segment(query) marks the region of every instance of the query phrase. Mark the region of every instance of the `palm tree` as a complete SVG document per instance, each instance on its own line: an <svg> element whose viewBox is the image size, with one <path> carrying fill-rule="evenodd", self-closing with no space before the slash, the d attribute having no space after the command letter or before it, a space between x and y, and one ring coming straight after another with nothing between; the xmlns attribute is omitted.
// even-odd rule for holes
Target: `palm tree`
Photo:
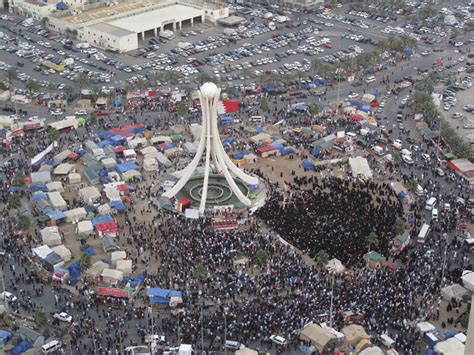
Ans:
<svg viewBox="0 0 474 355"><path fill-rule="evenodd" d="M373 231L368 235L367 239L368 247L368 252L372 251L371 250L371 246L376 247L378 246L380 242L379 239L378 235Z"/></svg>
<svg viewBox="0 0 474 355"><path fill-rule="evenodd" d="M53 92L53 90L54 92L57 88L56 84L55 84L51 82L49 82L47 86L48 92L51 97Z"/></svg>
<svg viewBox="0 0 474 355"><path fill-rule="evenodd" d="M324 250L320 250L316 255L315 259L317 264L320 266L324 266L328 263L329 259L329 257L328 253Z"/></svg>
<svg viewBox="0 0 474 355"><path fill-rule="evenodd" d="M28 79L25 85L27 89L29 92L30 96L32 96L33 91L36 91L38 87L38 85L36 81L30 78L31 79Z"/></svg>
<svg viewBox="0 0 474 355"><path fill-rule="evenodd" d="M155 70L150 73L154 83L154 86L157 86L158 84L159 79L160 81L160 73L157 71Z"/></svg>
<svg viewBox="0 0 474 355"><path fill-rule="evenodd" d="M66 100L68 101L73 91L73 87L70 85L65 85L64 89L63 89L66 96Z"/></svg>
<svg viewBox="0 0 474 355"><path fill-rule="evenodd" d="M50 128L48 131L48 136L51 141L55 142L59 140L60 135L58 130L54 128Z"/></svg>
<svg viewBox="0 0 474 355"><path fill-rule="evenodd" d="M28 146L27 146L26 150L26 154L30 159L34 157L36 154L36 148L34 146L30 145Z"/></svg>
<svg viewBox="0 0 474 355"><path fill-rule="evenodd" d="M188 112L188 106L186 104L182 103L178 106L178 114L180 117L184 117L187 116Z"/></svg>
<svg viewBox="0 0 474 355"><path fill-rule="evenodd" d="M318 58L315 58L311 63L311 70L313 71L313 75L316 75L316 73L320 72L323 66L324 66L324 62L322 62L322 60Z"/></svg>
<svg viewBox="0 0 474 355"><path fill-rule="evenodd" d="M396 235L403 235L406 229L406 224L402 219L398 218L397 218L394 225L394 228Z"/></svg>
<svg viewBox="0 0 474 355"><path fill-rule="evenodd" d="M176 72L171 70L167 70L169 71L165 71L163 77L163 81L165 81L169 84L173 85L178 83L178 76Z"/></svg>
<svg viewBox="0 0 474 355"><path fill-rule="evenodd" d="M137 83L137 85L140 91L141 92L148 87L148 83L147 81L143 79L139 79Z"/></svg>
<svg viewBox="0 0 474 355"><path fill-rule="evenodd" d="M8 83L10 88L12 84L12 81L17 79L17 73L15 69L12 68L7 71L7 75L6 75Z"/></svg>
<svg viewBox="0 0 474 355"><path fill-rule="evenodd" d="M81 92L82 90L90 85L90 80L88 76L84 74L82 74L77 78L76 83L76 84L79 88Z"/></svg>
<svg viewBox="0 0 474 355"><path fill-rule="evenodd" d="M310 113L313 117L317 115L320 111L320 105L318 104L314 103L310 105L309 110Z"/></svg>
<svg viewBox="0 0 474 355"><path fill-rule="evenodd" d="M92 96L94 100L94 102L97 102L98 98L100 97L102 92L101 88L97 87L93 87L91 91L92 92Z"/></svg>
<svg viewBox="0 0 474 355"><path fill-rule="evenodd" d="M71 35L75 38L77 38L78 34L78 33L77 29L73 29L71 32Z"/></svg>
<svg viewBox="0 0 474 355"><path fill-rule="evenodd" d="M198 82L201 84L207 82L211 82L212 80L212 76L205 72L200 72L197 77Z"/></svg>

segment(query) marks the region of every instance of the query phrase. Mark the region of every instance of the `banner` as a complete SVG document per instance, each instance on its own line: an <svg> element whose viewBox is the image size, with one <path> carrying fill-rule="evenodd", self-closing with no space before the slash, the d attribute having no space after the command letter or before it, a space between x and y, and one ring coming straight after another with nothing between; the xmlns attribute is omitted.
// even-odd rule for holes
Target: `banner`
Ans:
<svg viewBox="0 0 474 355"><path fill-rule="evenodd" d="M34 165L41 161L45 156L53 150L53 144L50 144L48 147L31 159L31 165Z"/></svg>

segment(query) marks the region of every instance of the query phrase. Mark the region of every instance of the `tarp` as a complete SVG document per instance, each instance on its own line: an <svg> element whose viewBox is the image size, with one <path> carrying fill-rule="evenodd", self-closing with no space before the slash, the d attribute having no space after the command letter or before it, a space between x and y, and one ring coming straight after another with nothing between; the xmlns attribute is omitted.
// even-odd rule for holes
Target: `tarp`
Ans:
<svg viewBox="0 0 474 355"><path fill-rule="evenodd" d="M35 172L31 173L31 182L34 183L41 183L45 184L51 182L52 180L50 172L46 171L41 171L43 172Z"/></svg>
<svg viewBox="0 0 474 355"><path fill-rule="evenodd" d="M158 151L156 147L152 146L148 146L140 150L140 154L145 155L150 154L154 154L158 153Z"/></svg>
<svg viewBox="0 0 474 355"><path fill-rule="evenodd" d="M118 298L122 298L126 299L130 297L128 291L120 289L114 288L99 287L96 293L100 296L111 297Z"/></svg>
<svg viewBox="0 0 474 355"><path fill-rule="evenodd" d="M0 339L2 339L4 344L5 344L11 339L12 335L12 333L8 331L4 330L0 330Z"/></svg>
<svg viewBox="0 0 474 355"><path fill-rule="evenodd" d="M123 280L123 273L120 271L112 269L104 269L101 274L101 275L105 282L115 283L119 282Z"/></svg>
<svg viewBox="0 0 474 355"><path fill-rule="evenodd" d="M308 160L303 161L302 163L304 170L309 171L314 171L314 166L312 162Z"/></svg>
<svg viewBox="0 0 474 355"><path fill-rule="evenodd" d="M315 324L311 323L304 328L300 333L300 339L307 341L310 341L313 346L321 353L325 352L330 344L337 342L337 337L328 330L321 327Z"/></svg>
<svg viewBox="0 0 474 355"><path fill-rule="evenodd" d="M32 194L31 201L34 202L41 200L48 200L47 194L41 191L37 191Z"/></svg>
<svg viewBox="0 0 474 355"><path fill-rule="evenodd" d="M345 344L355 347L362 339L370 340L370 337L366 332L362 326L354 324L352 324L345 327L341 330L345 337Z"/></svg>
<svg viewBox="0 0 474 355"><path fill-rule="evenodd" d="M121 174L131 170L139 170L139 166L136 164L132 162L126 162L116 166L116 170Z"/></svg>
<svg viewBox="0 0 474 355"><path fill-rule="evenodd" d="M115 159L113 158L107 158L102 160L101 161L102 165L106 168L111 168L115 167L117 163Z"/></svg>
<svg viewBox="0 0 474 355"><path fill-rule="evenodd" d="M179 291L174 291L166 289L158 288L148 288L147 290L147 294L150 299L151 304L156 304L169 305L170 298L173 297L182 297L182 293Z"/></svg>
<svg viewBox="0 0 474 355"><path fill-rule="evenodd" d="M104 251L104 252L108 253L112 252L117 251L120 249L116 244L113 238L109 236L105 236L100 239L102 247Z"/></svg>
<svg viewBox="0 0 474 355"><path fill-rule="evenodd" d="M455 284L444 287L441 291L441 295L443 299L449 302L454 298L457 302L458 301L468 300L470 296L470 292L459 284Z"/></svg>
<svg viewBox="0 0 474 355"><path fill-rule="evenodd" d="M29 349L33 347L32 346L28 341L22 341L13 348L10 352L11 355L19 355L23 353Z"/></svg>
<svg viewBox="0 0 474 355"><path fill-rule="evenodd" d="M53 172L54 175L65 175L69 174L74 167L74 165L67 163L62 163L55 168Z"/></svg>
<svg viewBox="0 0 474 355"><path fill-rule="evenodd" d="M121 201L121 198L120 191L114 187L109 187L111 186L104 188L104 191L108 200L111 201Z"/></svg>
<svg viewBox="0 0 474 355"><path fill-rule="evenodd" d="M116 235L116 234L118 231L118 227L116 223L112 221L113 222L108 222L96 224L95 227L100 236L105 235Z"/></svg>
<svg viewBox="0 0 474 355"><path fill-rule="evenodd" d="M126 206L125 205L122 201L118 200L114 200L109 203L110 207L114 209L119 212L124 212L126 210Z"/></svg>
<svg viewBox="0 0 474 355"><path fill-rule="evenodd" d="M160 164L167 168L171 167L172 165L171 161L165 156L160 152L158 152L158 154L156 158L159 163Z"/></svg>
<svg viewBox="0 0 474 355"><path fill-rule="evenodd" d="M116 264L116 268L117 270L122 272L124 276L125 275L129 275L132 273L133 267L132 260L117 260Z"/></svg>
<svg viewBox="0 0 474 355"><path fill-rule="evenodd" d="M123 177L124 181L127 181L131 180L135 178L141 178L141 175L139 171L135 170L129 170L122 174L122 179Z"/></svg>
<svg viewBox="0 0 474 355"><path fill-rule="evenodd" d="M99 198L100 200L100 193L98 189L93 186L89 186L79 190L79 195L83 200L85 203L90 204L95 203Z"/></svg>
<svg viewBox="0 0 474 355"><path fill-rule="evenodd" d="M109 215L106 215L102 216L96 217L92 219L92 223L95 227L98 224L102 223L111 222L113 221L113 217Z"/></svg>
<svg viewBox="0 0 474 355"><path fill-rule="evenodd" d="M47 184L46 185L47 188L49 192L56 191L60 192L64 192L64 188L61 181L54 181Z"/></svg>
<svg viewBox="0 0 474 355"><path fill-rule="evenodd" d="M359 156L354 158L349 158L349 163L351 171L353 176L357 177L359 176L365 179L370 179L374 176L369 166L367 159Z"/></svg>

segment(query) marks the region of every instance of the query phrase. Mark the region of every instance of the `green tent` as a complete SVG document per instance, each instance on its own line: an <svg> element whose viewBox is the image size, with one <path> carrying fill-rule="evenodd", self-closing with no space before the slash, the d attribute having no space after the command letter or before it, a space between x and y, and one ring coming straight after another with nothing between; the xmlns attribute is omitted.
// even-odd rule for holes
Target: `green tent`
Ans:
<svg viewBox="0 0 474 355"><path fill-rule="evenodd" d="M183 139L183 135L178 133L179 134L175 134L170 137L170 138L172 141L173 142L177 142L182 140Z"/></svg>
<svg viewBox="0 0 474 355"><path fill-rule="evenodd" d="M456 155L450 152L445 154L444 155L444 159L449 161L452 160L457 159Z"/></svg>
<svg viewBox="0 0 474 355"><path fill-rule="evenodd" d="M78 126L82 126L85 125L86 122L85 117L81 116L80 117L76 117L76 121L78 125Z"/></svg>

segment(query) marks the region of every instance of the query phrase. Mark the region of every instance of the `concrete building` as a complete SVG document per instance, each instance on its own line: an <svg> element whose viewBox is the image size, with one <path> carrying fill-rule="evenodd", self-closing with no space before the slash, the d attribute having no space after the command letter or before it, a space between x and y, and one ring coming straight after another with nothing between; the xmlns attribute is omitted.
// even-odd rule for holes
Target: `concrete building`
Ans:
<svg viewBox="0 0 474 355"><path fill-rule="evenodd" d="M68 11L76 9L82 7L89 2L86 0L64 0L60 1L56 0L10 0L9 6L9 10L20 15L24 17L31 17L37 20L47 17L55 13L60 13L64 11Z"/></svg>
<svg viewBox="0 0 474 355"><path fill-rule="evenodd" d="M323 4L325 2L322 0L274 0L270 2L272 2L286 6L307 9Z"/></svg>
<svg viewBox="0 0 474 355"><path fill-rule="evenodd" d="M178 31L185 27L192 27L195 23L208 21L214 23L221 19L229 16L229 10L227 6L221 7L215 4L210 4L204 1L194 0L137 0L133 1L125 1L118 3L103 3L84 6L71 12L62 13L54 12L49 18L48 26L53 30L65 34L67 29L77 31L79 40L89 43L94 46L121 52L125 52L137 49L139 42L154 36L158 36L160 32L165 30Z"/></svg>

